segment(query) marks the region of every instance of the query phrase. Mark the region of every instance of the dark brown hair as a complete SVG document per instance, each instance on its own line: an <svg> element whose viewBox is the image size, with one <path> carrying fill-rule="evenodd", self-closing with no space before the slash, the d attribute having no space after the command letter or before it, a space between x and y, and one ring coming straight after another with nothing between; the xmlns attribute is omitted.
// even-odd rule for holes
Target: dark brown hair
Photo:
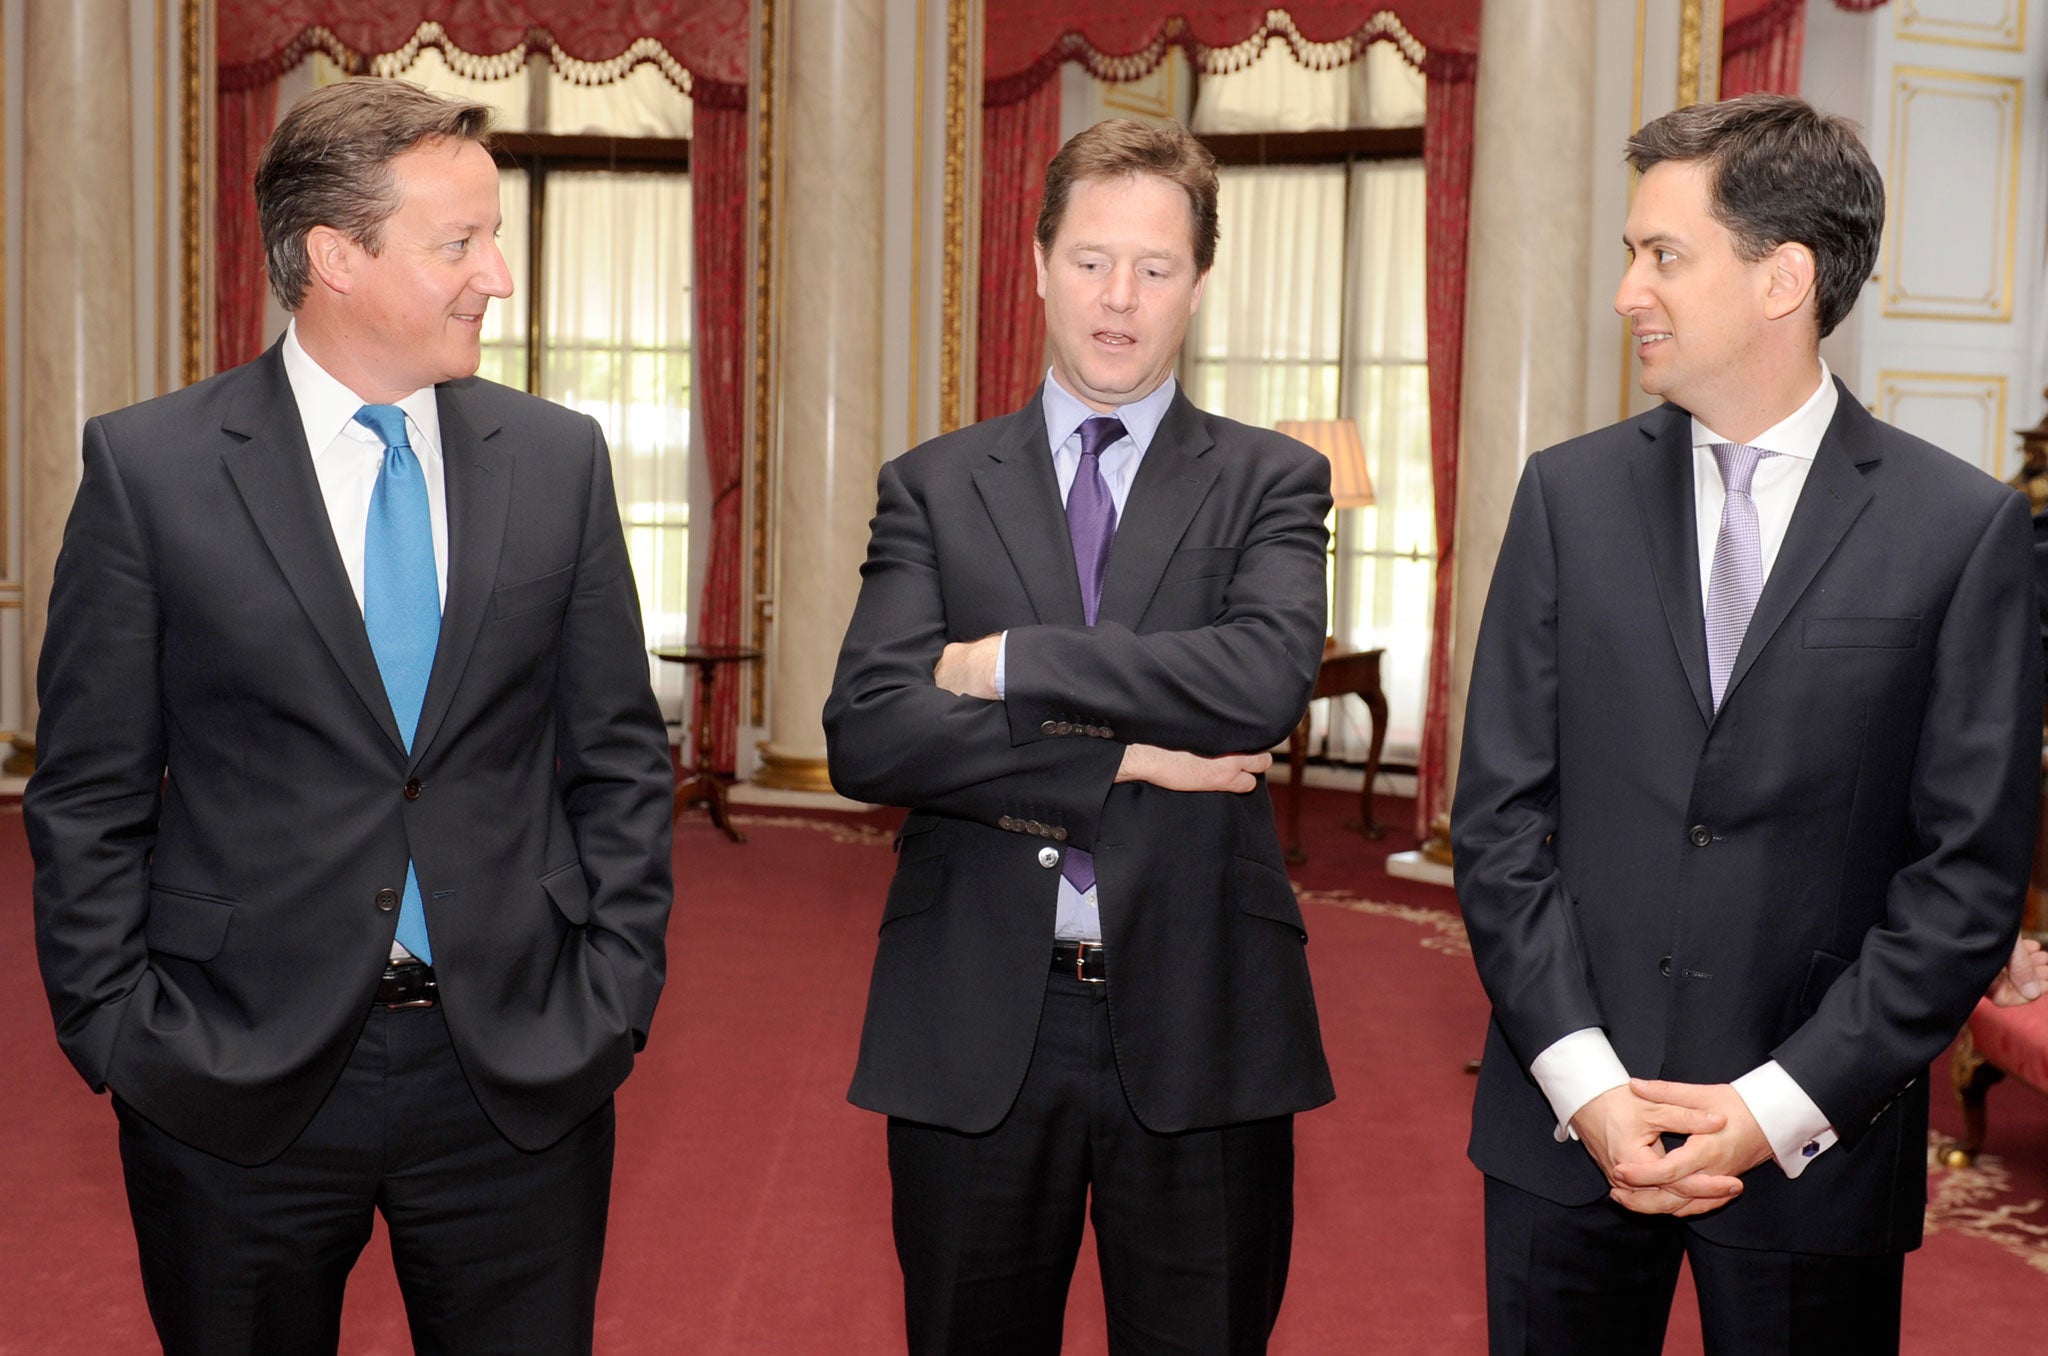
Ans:
<svg viewBox="0 0 2048 1356"><path fill-rule="evenodd" d="M1170 181L1185 191L1190 205L1194 262L1198 273L1206 273L1213 264L1218 236L1218 184L1215 158L1185 127L1176 122L1160 123L1120 118L1102 121L1070 138L1049 163L1035 235L1040 248L1050 252L1075 182L1153 175Z"/></svg>
<svg viewBox="0 0 2048 1356"><path fill-rule="evenodd" d="M1815 259L1819 334L1826 337L1848 315L1873 268L1886 214L1882 179L1851 123L1789 96L1752 94L1722 102L1682 107L1645 125L1627 143L1626 160L1639 173L1666 161L1700 163L1710 170L1713 214L1731 233L1738 256L1754 263L1782 244L1795 241L1811 250Z"/></svg>
<svg viewBox="0 0 2048 1356"><path fill-rule="evenodd" d="M253 181L270 286L286 310L298 310L312 279L305 243L309 230L322 224L339 231L373 255L381 249L383 225L399 207L391 161L422 143L453 138L487 143L494 112L486 105L443 98L402 80L360 77L315 90L282 116L262 153Z"/></svg>

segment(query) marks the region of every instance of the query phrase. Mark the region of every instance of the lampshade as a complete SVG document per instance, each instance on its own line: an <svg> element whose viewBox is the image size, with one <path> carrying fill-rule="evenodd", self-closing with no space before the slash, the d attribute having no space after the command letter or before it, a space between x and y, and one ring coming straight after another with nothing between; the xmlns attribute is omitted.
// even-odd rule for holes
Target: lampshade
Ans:
<svg viewBox="0 0 2048 1356"><path fill-rule="evenodd" d="M1280 421L1274 426L1276 431L1305 443L1323 454L1331 462L1331 483L1334 506L1341 509L1371 506L1375 501L1359 433L1354 419L1321 421Z"/></svg>

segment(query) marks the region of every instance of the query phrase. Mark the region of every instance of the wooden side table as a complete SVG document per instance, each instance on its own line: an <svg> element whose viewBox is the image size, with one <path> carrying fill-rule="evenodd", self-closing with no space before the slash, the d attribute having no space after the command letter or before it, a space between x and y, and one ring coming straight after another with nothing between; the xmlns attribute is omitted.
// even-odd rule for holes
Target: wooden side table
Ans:
<svg viewBox="0 0 2048 1356"><path fill-rule="evenodd" d="M1354 652L1329 652L1324 655L1310 701L1356 694L1365 702L1370 718L1370 738L1361 799L1361 820L1354 827L1372 840L1384 836L1385 830L1375 821L1372 797L1383 748L1388 707L1381 684L1381 663L1383 647ZM1290 784L1288 790L1286 860L1297 865L1308 860L1301 844L1300 817L1301 794L1311 720L1306 712L1289 739Z"/></svg>
<svg viewBox="0 0 2048 1356"><path fill-rule="evenodd" d="M660 661L685 664L694 668L692 763L689 775L678 780L671 819L678 819L685 810L700 804L706 806L714 824L736 843L745 843L747 837L732 824L727 801L726 778L717 773L711 761L711 744L715 672L721 664L744 665L760 658L761 651L735 647L691 646L650 650Z"/></svg>

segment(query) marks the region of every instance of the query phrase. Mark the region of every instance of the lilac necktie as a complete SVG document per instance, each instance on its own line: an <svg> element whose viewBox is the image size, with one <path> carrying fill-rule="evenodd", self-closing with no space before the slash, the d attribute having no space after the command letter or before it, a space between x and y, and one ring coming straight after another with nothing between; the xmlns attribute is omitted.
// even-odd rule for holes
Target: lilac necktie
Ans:
<svg viewBox="0 0 2048 1356"><path fill-rule="evenodd" d="M1079 465L1067 499L1069 531L1076 562L1086 624L1096 624L1104 577L1117 522L1116 508L1100 466L1100 453L1127 433L1119 418L1099 416L1086 419L1080 427L1081 450ZM1091 853L1070 846L1063 855L1062 876L1083 895L1097 883Z"/></svg>
<svg viewBox="0 0 2048 1356"><path fill-rule="evenodd" d="M1711 447L1724 483L1725 497L1709 579L1706 607L1706 633L1711 693L1715 712L1719 710L1737 657L1761 592L1763 578L1757 510L1751 494L1752 479L1760 460L1775 453L1748 445L1723 443Z"/></svg>

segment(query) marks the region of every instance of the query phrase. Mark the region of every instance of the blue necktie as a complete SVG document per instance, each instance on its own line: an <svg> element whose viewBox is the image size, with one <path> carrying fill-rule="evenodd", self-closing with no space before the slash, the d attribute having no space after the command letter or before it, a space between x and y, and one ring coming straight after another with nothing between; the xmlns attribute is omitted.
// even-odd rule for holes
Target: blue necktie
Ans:
<svg viewBox="0 0 2048 1356"><path fill-rule="evenodd" d="M1067 499L1070 538L1076 560L1086 624L1092 627L1097 621L1104 577L1117 522L1116 507L1100 468L1100 454L1127 432L1119 419L1109 416L1090 417L1080 426L1081 450L1079 465ZM1083 895L1097 883L1091 852L1069 847L1062 858L1062 876Z"/></svg>
<svg viewBox="0 0 2048 1356"><path fill-rule="evenodd" d="M363 581L365 626L397 725L410 751L438 644L441 608L429 505L423 470L407 438L404 412L394 405L365 405L353 418L377 434L387 449L370 503L366 532ZM396 935L399 943L421 962L432 963L421 894L414 867L409 860Z"/></svg>

